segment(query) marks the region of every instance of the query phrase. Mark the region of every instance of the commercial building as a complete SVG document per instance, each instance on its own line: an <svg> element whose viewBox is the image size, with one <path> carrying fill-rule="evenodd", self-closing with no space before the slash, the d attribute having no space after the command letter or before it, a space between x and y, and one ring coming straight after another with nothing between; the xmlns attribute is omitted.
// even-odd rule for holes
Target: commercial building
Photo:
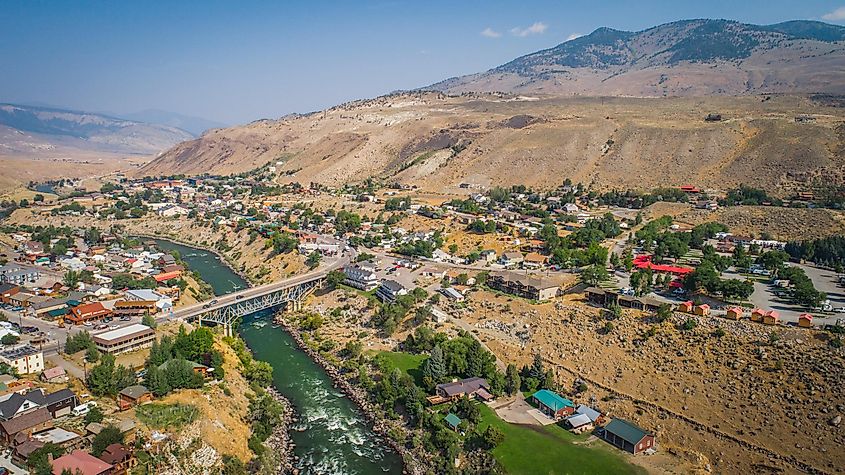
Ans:
<svg viewBox="0 0 845 475"><path fill-rule="evenodd" d="M559 288L557 284L548 279L541 277L520 274L512 272L499 272L495 273L491 273L486 282L486 285L491 288L506 293L533 300L547 300L553 298L557 295Z"/></svg>
<svg viewBox="0 0 845 475"><path fill-rule="evenodd" d="M372 267L359 265L352 265L344 268L344 273L346 277L344 283L350 286L361 290L368 291L375 289L379 286L379 282L374 270Z"/></svg>
<svg viewBox="0 0 845 475"><path fill-rule="evenodd" d="M101 319L111 315L112 311L106 308L99 302L93 302L72 307L70 313L65 318L75 324L81 324L88 321Z"/></svg>
<svg viewBox="0 0 845 475"><path fill-rule="evenodd" d="M44 370L44 365L43 352L29 345L24 345L0 352L0 361L14 367L18 374L25 374L38 373Z"/></svg>
<svg viewBox="0 0 845 475"><path fill-rule="evenodd" d="M121 328L94 335L93 339L96 346L99 351L113 355L121 353L133 351L143 348L150 347L155 340L155 330L145 325L139 324L133 324Z"/></svg>
<svg viewBox="0 0 845 475"><path fill-rule="evenodd" d="M376 296L386 303L395 301L399 296L408 294L407 289L401 284L393 280L386 280L381 283L376 292Z"/></svg>

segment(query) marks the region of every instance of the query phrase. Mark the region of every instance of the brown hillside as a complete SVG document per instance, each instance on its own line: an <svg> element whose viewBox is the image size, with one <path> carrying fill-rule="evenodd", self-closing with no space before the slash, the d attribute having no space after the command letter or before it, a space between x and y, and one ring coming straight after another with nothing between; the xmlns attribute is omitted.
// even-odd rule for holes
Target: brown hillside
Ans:
<svg viewBox="0 0 845 475"><path fill-rule="evenodd" d="M180 144L139 170L139 175L235 173L278 162L279 181L317 182L333 185L364 180L371 177L420 185L424 190L457 191L461 182L481 186L520 183L541 187L557 186L566 177L607 188L648 188L656 186L688 184L722 189L741 183L770 188L776 195L823 175L827 181L842 177L845 111L801 96L687 98L605 98L515 97L472 94L454 98L437 93L412 93L347 104L319 113L212 131L200 138ZM812 123L796 123L795 115L810 112L817 120ZM723 122L704 122L707 113L721 113Z"/></svg>

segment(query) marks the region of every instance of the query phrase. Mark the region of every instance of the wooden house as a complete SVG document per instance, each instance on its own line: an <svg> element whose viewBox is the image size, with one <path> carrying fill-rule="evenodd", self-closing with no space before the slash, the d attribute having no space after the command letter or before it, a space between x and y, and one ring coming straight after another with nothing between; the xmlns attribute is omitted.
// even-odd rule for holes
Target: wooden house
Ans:
<svg viewBox="0 0 845 475"><path fill-rule="evenodd" d="M798 327L809 328L813 328L813 316L808 313L804 313L799 316L798 323Z"/></svg>
<svg viewBox="0 0 845 475"><path fill-rule="evenodd" d="M692 313L694 305L692 301L687 301L678 305L678 310L679 312L688 313Z"/></svg>
<svg viewBox="0 0 845 475"><path fill-rule="evenodd" d="M725 316L728 319L735 320L739 320L744 316L744 311L741 307L735 306L728 309Z"/></svg>
<svg viewBox="0 0 845 475"><path fill-rule="evenodd" d="M707 304L702 304L694 307L694 314L697 315L702 316L706 316L710 314L710 306Z"/></svg>

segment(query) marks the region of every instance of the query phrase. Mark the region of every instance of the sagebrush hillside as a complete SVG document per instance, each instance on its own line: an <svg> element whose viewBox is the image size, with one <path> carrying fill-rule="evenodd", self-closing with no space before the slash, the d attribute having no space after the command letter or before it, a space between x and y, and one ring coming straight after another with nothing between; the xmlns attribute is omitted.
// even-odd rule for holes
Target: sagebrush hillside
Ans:
<svg viewBox="0 0 845 475"><path fill-rule="evenodd" d="M421 92L388 96L339 106L320 113L256 122L243 126L211 131L200 138L180 144L139 170L140 175L239 173L270 164L277 165L279 182L315 182L334 185L374 178L386 183L401 182L440 192L459 191L461 182L485 187L518 183L547 188L557 186L566 178L607 188L647 188L688 184L723 189L743 183L766 188L779 196L822 177L828 183L841 182L845 167L845 111L833 97L765 96L694 98L568 98L470 94L458 97ZM710 113L722 115L718 123L703 120ZM797 122L796 117L808 113L812 119Z"/></svg>

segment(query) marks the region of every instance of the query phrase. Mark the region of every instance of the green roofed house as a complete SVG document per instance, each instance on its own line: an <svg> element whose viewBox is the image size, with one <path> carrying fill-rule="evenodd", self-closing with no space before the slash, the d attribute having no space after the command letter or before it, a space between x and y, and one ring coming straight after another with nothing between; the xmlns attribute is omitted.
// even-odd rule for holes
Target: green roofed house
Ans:
<svg viewBox="0 0 845 475"><path fill-rule="evenodd" d="M537 404L541 412L547 416L556 420L573 413L575 409L574 403L552 391L545 389L541 389L532 395L533 402Z"/></svg>
<svg viewBox="0 0 845 475"><path fill-rule="evenodd" d="M632 423L624 420L616 418L611 421L604 429L601 437L612 444L625 451L635 454L654 447L655 441L654 435L649 433Z"/></svg>
<svg viewBox="0 0 845 475"><path fill-rule="evenodd" d="M449 426L454 430L457 431L458 428L462 421L459 417L452 413L449 413L444 419Z"/></svg>

